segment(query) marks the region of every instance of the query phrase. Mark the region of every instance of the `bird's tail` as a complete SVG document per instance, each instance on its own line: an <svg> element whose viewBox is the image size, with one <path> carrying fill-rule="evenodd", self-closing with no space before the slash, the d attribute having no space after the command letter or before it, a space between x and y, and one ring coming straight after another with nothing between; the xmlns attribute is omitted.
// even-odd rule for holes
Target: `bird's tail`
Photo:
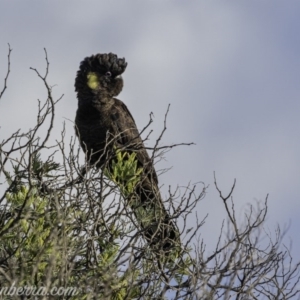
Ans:
<svg viewBox="0 0 300 300"><path fill-rule="evenodd" d="M179 253L181 248L180 235L179 231L175 223L171 218L164 206L157 184L150 181L149 177L147 177L137 185L134 195L130 201L130 205L135 215L137 221L143 232L145 237L151 248L155 250L156 253L161 253L169 256L171 252L177 256Z"/></svg>
<svg viewBox="0 0 300 300"><path fill-rule="evenodd" d="M154 169L151 164L147 171L147 165L143 168L138 166L138 162L136 159L136 153L132 153L116 151L116 157L107 168L104 168L105 175L118 184L122 194L126 200L134 214L139 228L153 251L157 254L171 257L173 253L178 257L181 251L180 233L174 221L170 216L165 208L159 191L157 177Z"/></svg>

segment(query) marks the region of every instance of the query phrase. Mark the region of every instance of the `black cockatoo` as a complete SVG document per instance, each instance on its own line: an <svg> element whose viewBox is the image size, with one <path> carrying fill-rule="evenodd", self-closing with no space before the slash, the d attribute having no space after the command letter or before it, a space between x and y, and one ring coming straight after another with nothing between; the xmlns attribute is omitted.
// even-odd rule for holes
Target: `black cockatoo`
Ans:
<svg viewBox="0 0 300 300"><path fill-rule="evenodd" d="M121 101L115 98L121 91L123 87L123 81L121 74L125 71L127 64L124 58L119 58L114 53L93 55L84 59L81 63L75 81L75 88L78 100L78 108L75 121L77 135L90 165L96 166L104 171L108 170L112 171L113 163L117 153L126 153L123 159L134 158L139 169L139 180L135 183L132 194L123 195L133 212L138 224L151 248L159 252L169 253L174 249L180 247L180 237L178 228L168 214L165 208L159 191L157 176L152 162L145 148L134 120L126 105ZM121 184L126 187L126 182ZM129 156L134 152L134 156Z"/></svg>

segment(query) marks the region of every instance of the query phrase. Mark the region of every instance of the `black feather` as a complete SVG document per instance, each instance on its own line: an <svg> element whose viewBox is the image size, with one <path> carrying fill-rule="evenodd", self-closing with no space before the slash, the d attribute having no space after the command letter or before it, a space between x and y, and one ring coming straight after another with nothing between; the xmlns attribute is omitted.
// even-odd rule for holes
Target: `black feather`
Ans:
<svg viewBox="0 0 300 300"><path fill-rule="evenodd" d="M139 167L143 168L143 172L141 182L137 185L135 190L139 205L146 210L159 211L159 217L154 217L150 225L142 220L138 220L142 229L144 229L146 239L155 250L161 248L166 252L171 249L180 246L180 240L178 228L170 218L165 208L159 191L157 176L152 162L144 146L133 117L124 103L113 97L118 95L121 91L123 86L123 79L119 76L125 71L127 64L124 58L120 59L114 53L93 55L84 59L81 63L76 77L75 84L78 100L78 108L75 121L76 125L76 132L80 140L82 148L86 152L89 163L103 169L111 166L114 152L116 148L121 149L129 153L135 152ZM99 86L93 90L87 85L87 77L90 72L95 73L99 81ZM113 75L109 78L105 75L108 71ZM136 204L132 208L137 218L136 208ZM104 164L108 161L108 165Z"/></svg>

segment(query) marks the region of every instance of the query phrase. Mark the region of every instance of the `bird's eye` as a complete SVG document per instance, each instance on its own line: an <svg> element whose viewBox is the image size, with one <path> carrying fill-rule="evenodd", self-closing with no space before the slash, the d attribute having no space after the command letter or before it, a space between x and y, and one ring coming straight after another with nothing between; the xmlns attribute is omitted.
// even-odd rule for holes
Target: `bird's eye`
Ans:
<svg viewBox="0 0 300 300"><path fill-rule="evenodd" d="M105 74L105 76L110 77L112 76L111 72L109 71L108 70Z"/></svg>

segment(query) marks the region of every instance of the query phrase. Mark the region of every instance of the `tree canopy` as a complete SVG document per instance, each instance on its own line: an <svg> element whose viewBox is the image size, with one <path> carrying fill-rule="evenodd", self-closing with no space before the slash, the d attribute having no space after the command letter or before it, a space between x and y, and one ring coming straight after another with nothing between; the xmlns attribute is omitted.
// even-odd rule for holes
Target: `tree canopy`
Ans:
<svg viewBox="0 0 300 300"><path fill-rule="evenodd" d="M240 224L237 220L232 196L236 183L232 187L228 195L224 196L218 186L216 178L214 183L227 216L220 231L220 235L213 253L208 253L205 241L200 238L201 228L209 216L202 220L197 218L197 208L201 207L201 201L205 196L208 187L204 184L188 185L184 188L170 187L168 196L163 201L170 216L179 227L182 244L180 250L167 257L155 255L145 240L143 231L137 226L134 214L123 200L130 195L139 178L140 171L134 161L135 156L118 153L112 170L103 172L91 167L80 158L81 151L77 138L66 139L66 130L63 123L60 136L55 138L56 142L50 144L50 136L54 135L55 109L62 97L54 100L51 86L48 82L49 66L48 56L45 49L46 70L44 75L32 67L47 91L46 99L37 102L37 116L35 126L31 129L23 129L9 134L0 142L0 177L1 183L0 210L0 290L5 299L28 299L41 288L47 293L41 299L231 299L294 299L299 296L299 262L294 264L289 249L281 242L285 232L278 227L274 229L275 237L264 228L268 207L267 196L264 203L254 203L245 214L244 223ZM166 129L167 110L164 125L161 133L151 149L151 159L156 160L173 147L191 145L182 143L174 145L160 146ZM12 50L9 46L7 71L4 80L4 86L0 94L0 100L4 99L6 89L15 83L9 83L11 54ZM142 131L146 141L149 137L149 131L152 121L152 116ZM22 287L24 292L8 294L9 287ZM187 228L187 218L195 218L194 228ZM125 187L121 184L129 175L131 179ZM146 219L147 215L141 213L141 217ZM29 287L37 288L28 292Z"/></svg>

